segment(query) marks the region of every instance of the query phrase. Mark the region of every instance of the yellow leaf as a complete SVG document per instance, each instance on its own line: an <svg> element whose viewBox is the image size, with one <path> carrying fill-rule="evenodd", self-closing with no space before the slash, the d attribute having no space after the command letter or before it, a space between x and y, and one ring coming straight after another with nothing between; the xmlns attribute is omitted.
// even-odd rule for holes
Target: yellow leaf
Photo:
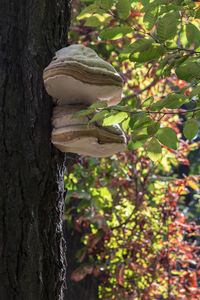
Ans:
<svg viewBox="0 0 200 300"><path fill-rule="evenodd" d="M188 184L192 189L197 190L199 189L199 186L193 181L188 180L187 182L187 186Z"/></svg>

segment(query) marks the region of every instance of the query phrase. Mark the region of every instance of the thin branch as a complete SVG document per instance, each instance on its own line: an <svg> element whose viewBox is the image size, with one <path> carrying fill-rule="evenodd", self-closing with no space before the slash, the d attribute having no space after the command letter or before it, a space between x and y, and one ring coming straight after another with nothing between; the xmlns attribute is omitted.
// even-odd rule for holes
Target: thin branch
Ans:
<svg viewBox="0 0 200 300"><path fill-rule="evenodd" d="M148 114L162 114L166 115L171 114L185 114L187 113L200 111L200 108L197 109L187 110L180 109L175 111L166 112L164 111L152 111L148 110L150 111L139 110L130 112L130 114L135 114L139 113L144 112Z"/></svg>
<svg viewBox="0 0 200 300"><path fill-rule="evenodd" d="M190 110L181 110L183 109L176 111L169 112L157 111L150 111L146 113L149 113L164 114L164 115L171 114L185 114L187 113L200 111L200 108L196 109Z"/></svg>
<svg viewBox="0 0 200 300"><path fill-rule="evenodd" d="M143 89L138 91L138 92L135 93L131 95L125 96L127 97L122 98L122 101L125 101L131 99L140 94L141 94L145 91L149 89L154 86L155 86L155 85L158 81L158 79L154 79L153 82Z"/></svg>

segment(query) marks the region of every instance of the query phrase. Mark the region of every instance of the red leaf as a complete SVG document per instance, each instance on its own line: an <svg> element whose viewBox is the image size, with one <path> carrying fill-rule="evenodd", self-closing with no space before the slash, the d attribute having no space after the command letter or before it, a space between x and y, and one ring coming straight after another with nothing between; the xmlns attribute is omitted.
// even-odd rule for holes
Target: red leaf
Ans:
<svg viewBox="0 0 200 300"><path fill-rule="evenodd" d="M81 280L87 275L84 270L77 269L72 273L71 278L71 280L77 281L76 282Z"/></svg>
<svg viewBox="0 0 200 300"><path fill-rule="evenodd" d="M119 268L118 278L118 282L121 286L123 284L124 276L124 266L121 266L120 270Z"/></svg>

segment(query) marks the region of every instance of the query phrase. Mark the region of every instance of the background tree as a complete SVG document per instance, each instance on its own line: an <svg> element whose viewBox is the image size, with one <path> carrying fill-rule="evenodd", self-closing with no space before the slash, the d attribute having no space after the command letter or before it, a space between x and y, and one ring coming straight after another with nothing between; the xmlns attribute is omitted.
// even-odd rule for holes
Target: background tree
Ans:
<svg viewBox="0 0 200 300"><path fill-rule="evenodd" d="M64 162L64 156L50 144L51 127L52 99L45 93L42 76L43 69L50 61L56 50L66 45L70 13L70 1L61 0L27 1L2 0L0 14L0 121L0 249L0 299L5 300L17 300L62 299L65 276L65 250L62 232L63 186Z"/></svg>

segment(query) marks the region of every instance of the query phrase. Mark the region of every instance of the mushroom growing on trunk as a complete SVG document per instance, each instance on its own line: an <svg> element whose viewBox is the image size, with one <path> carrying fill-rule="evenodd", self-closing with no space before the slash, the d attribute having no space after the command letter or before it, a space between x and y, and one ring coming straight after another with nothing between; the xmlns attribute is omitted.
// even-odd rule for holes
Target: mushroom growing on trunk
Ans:
<svg viewBox="0 0 200 300"><path fill-rule="evenodd" d="M118 152L124 151L126 147L126 139L124 133L118 125L104 127L99 123L88 124L90 120L88 116L72 118L74 113L86 108L90 105L97 102L107 102L107 106L116 105L121 101L123 81L121 77L111 65L99 57L96 52L89 48L81 45L72 45L58 51L52 61L45 69L43 74L44 84L48 94L52 96L57 106L54 108L52 122L53 127L52 136L52 142L57 148L63 152L72 152L97 157L106 157Z"/></svg>
<svg viewBox="0 0 200 300"><path fill-rule="evenodd" d="M72 117L74 113L80 110L80 106L66 105L64 106L58 106L54 108L52 120L53 129L52 134L52 142L57 148L63 152L71 152L83 155L87 155L95 157L105 157L110 156L115 153L124 151L126 147L126 139L124 133L118 125L112 126L103 127L100 123L96 122L92 124L88 125L89 120L90 120L88 116L73 118Z"/></svg>
<svg viewBox="0 0 200 300"><path fill-rule="evenodd" d="M56 52L56 54L52 61L44 70L43 76L45 87L49 95L53 97L55 102L60 105L69 104L91 104L102 101L107 101L108 106L118 104L121 100L123 82L120 76L116 71L113 66L99 57L94 50L91 49L82 45L72 45Z"/></svg>

